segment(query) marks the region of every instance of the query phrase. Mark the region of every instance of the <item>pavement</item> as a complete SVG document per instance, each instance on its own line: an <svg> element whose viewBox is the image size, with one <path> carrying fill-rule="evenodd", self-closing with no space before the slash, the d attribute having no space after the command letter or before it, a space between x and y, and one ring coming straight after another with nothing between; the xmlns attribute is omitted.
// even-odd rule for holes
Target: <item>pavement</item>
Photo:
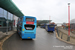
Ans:
<svg viewBox="0 0 75 50"><path fill-rule="evenodd" d="M11 32L12 32L14 31L9 31L6 35L6 32L4 33L0 31L0 41L7 36L11 34Z"/></svg>
<svg viewBox="0 0 75 50"><path fill-rule="evenodd" d="M70 44L68 44L64 42L63 42L56 38L56 36L55 32L48 32L44 29L40 28L37 28L36 33L36 39L28 40L21 40L19 35L16 33L14 34L4 42L2 47L3 49L4 50L75 50L75 46Z"/></svg>
<svg viewBox="0 0 75 50"><path fill-rule="evenodd" d="M69 44L75 45L75 34L71 32L70 33L70 41L67 41L68 35L68 30L64 29L60 27L58 27L59 35L60 36L57 35L56 37L60 40L65 42ZM62 40L61 38L62 35ZM62 34L63 32L63 36ZM57 34L57 33L56 32L56 34Z"/></svg>
<svg viewBox="0 0 75 50"><path fill-rule="evenodd" d="M0 32L0 41L5 37L7 36L6 33Z"/></svg>
<svg viewBox="0 0 75 50"><path fill-rule="evenodd" d="M68 30L64 29L60 27L57 28L64 33L66 33L68 36ZM71 32L70 31L70 36L75 37L75 34Z"/></svg>
<svg viewBox="0 0 75 50"><path fill-rule="evenodd" d="M2 50L2 46L5 40L6 40L13 34L14 34L15 31L9 31L6 35L6 32L4 33L0 31L0 50Z"/></svg>

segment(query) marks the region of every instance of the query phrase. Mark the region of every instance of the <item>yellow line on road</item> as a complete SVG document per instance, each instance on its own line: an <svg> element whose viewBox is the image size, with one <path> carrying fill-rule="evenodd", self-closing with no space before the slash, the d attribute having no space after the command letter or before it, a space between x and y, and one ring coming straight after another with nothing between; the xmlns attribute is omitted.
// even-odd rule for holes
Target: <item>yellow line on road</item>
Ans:
<svg viewBox="0 0 75 50"><path fill-rule="evenodd" d="M4 50L2 48L4 42L16 32L14 32L10 35L9 35L3 39L0 43L1 43L0 48L0 50Z"/></svg>

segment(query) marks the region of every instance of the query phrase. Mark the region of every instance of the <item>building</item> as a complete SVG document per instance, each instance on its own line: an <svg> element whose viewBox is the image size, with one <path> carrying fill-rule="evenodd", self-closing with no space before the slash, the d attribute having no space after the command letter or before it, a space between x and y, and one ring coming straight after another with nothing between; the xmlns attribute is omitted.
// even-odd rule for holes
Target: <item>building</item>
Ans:
<svg viewBox="0 0 75 50"><path fill-rule="evenodd" d="M40 26L40 24L44 24L49 23L53 20L37 20L37 25Z"/></svg>
<svg viewBox="0 0 75 50"><path fill-rule="evenodd" d="M6 31L8 28L18 27L16 26L17 24L18 17L24 16L24 15L13 2L12 0L0 0L0 31L2 31L2 28L3 30L6 28ZM16 24L14 25L14 24ZM3 19L3 20L2 19ZM15 22L15 23L14 23Z"/></svg>

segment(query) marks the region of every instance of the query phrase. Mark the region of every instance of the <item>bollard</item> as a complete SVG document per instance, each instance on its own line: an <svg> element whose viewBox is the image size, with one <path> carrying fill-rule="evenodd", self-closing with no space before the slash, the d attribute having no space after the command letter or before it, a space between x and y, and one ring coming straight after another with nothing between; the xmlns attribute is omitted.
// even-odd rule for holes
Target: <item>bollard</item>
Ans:
<svg viewBox="0 0 75 50"><path fill-rule="evenodd" d="M59 38L59 32L57 27L57 32Z"/></svg>
<svg viewBox="0 0 75 50"><path fill-rule="evenodd" d="M63 36L63 32L61 35L61 40Z"/></svg>
<svg viewBox="0 0 75 50"><path fill-rule="evenodd" d="M67 39L67 41L70 41L70 36L68 36Z"/></svg>

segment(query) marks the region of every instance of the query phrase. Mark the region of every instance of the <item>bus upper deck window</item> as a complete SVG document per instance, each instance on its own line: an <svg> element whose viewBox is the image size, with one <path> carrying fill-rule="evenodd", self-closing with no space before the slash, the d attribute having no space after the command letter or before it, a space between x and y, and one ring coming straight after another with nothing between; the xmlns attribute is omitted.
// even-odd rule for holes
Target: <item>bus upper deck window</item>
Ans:
<svg viewBox="0 0 75 50"><path fill-rule="evenodd" d="M34 22L34 18L26 18L26 21L29 21Z"/></svg>

